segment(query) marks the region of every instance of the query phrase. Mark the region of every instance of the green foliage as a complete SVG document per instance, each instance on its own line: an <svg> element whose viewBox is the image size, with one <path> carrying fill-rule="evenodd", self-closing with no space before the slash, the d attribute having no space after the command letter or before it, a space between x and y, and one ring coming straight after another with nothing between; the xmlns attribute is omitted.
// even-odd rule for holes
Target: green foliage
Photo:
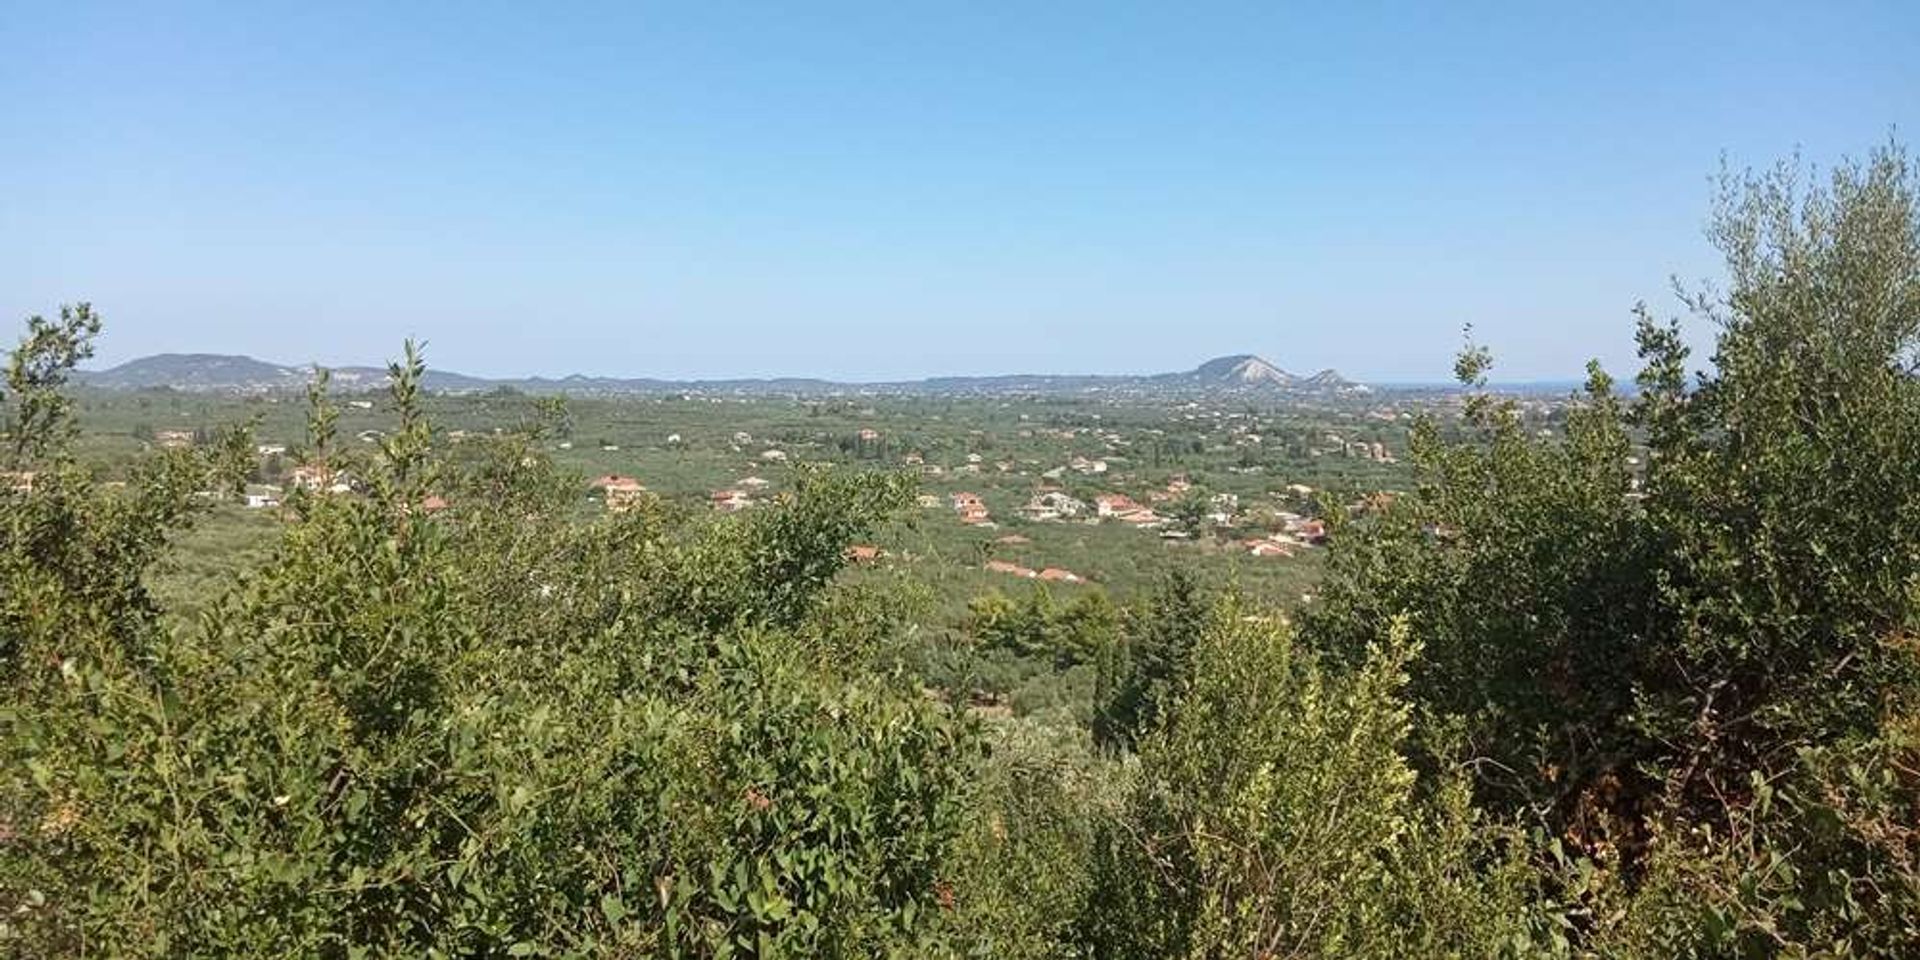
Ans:
<svg viewBox="0 0 1920 960"><path fill-rule="evenodd" d="M1487 845L1461 790L1449 790L1431 804L1416 797L1416 774L1400 755L1410 712L1399 696L1406 666L1418 653L1401 626L1353 672L1329 671L1276 620L1229 601L1208 614L1176 712L1165 714L1140 745L1140 773L1123 819L1106 831L1088 925L1100 957L1280 956L1492 956L1530 952L1536 933L1529 921L1529 874L1523 864Z"/></svg>
<svg viewBox="0 0 1920 960"><path fill-rule="evenodd" d="M1625 753L1624 714L1632 707L1632 658L1644 645L1651 597L1647 571L1650 543L1631 468L1627 429L1609 378L1594 369L1583 401L1567 415L1564 441L1541 441L1525 428L1514 402L1476 393L1465 406L1460 439L1449 440L1430 419L1415 427L1412 453L1422 473L1418 488L1383 515L1336 523L1334 563L1320 601L1307 612L1308 631L1322 647L1350 659L1381 636L1379 625L1405 614L1426 643L1426 653L1412 669L1412 696L1436 715L1466 717L1470 751L1483 759L1483 794L1510 809L1556 810L1575 801L1579 790L1605 776L1632 776L1631 757ZM1475 376L1488 361L1470 347L1464 367Z"/></svg>
<svg viewBox="0 0 1920 960"><path fill-rule="evenodd" d="M1130 619L1125 634L1116 638L1117 642L1099 651L1094 732L1097 741L1108 747L1132 746L1143 732L1173 712L1178 696L1192 674L1191 654L1206 623L1210 606L1194 578L1183 570L1173 570L1162 579L1151 597Z"/></svg>
<svg viewBox="0 0 1920 960"><path fill-rule="evenodd" d="M795 463L764 507L720 516L659 495L607 513L548 458L576 428L627 438L621 417L501 390L456 401L426 395L418 346L390 367L386 404L335 408L317 370L299 460L322 478L275 517L216 506L261 466L247 431L193 424L193 445L118 460L82 457L66 381L100 327L85 305L33 320L7 371L0 535L0 949L19 955L1190 957L1379 956L1811 957L1920 955L1920 380L1920 205L1907 156L1891 147L1810 187L1795 168L1726 179L1711 233L1728 258L1729 292L1686 301L1719 331L1712 371L1690 375L1682 329L1639 310L1640 389L1624 398L1602 369L1551 419L1487 389L1493 354L1469 340L1456 365L1465 401L1412 429L1413 491L1348 512L1346 473L1311 495L1335 533L1326 582L1301 619L1174 569L1142 601L1117 607L1104 587L980 594L978 560L1000 547L1108 564L1102 584L1146 582L1162 547L1129 528L1032 523L992 544L950 522L917 553L964 559L965 574L910 572L915 550L847 572L847 547L911 504L915 481L857 464L909 449L946 462L1009 515L1026 491L989 485L1042 431L1118 463L1124 407L969 408L989 429L859 432L869 411L842 402L751 424L792 449L838 450L843 464ZM1217 444L1210 427L1128 422L1146 455L1264 468L1266 453ZM747 451L730 430L685 477L732 476ZM918 632L938 598L972 596L957 631ZM1319 425L1277 419L1258 428L1303 451ZM155 393L134 401L141 423L190 401ZM1295 596L1316 560L1260 581ZM1167 509L1197 528L1208 503L1197 491ZM507 429L436 431L444 410ZM674 464L703 455L675 433ZM255 410L291 434L294 412ZM1110 563L1116 543L1153 545Z"/></svg>
<svg viewBox="0 0 1920 960"><path fill-rule="evenodd" d="M1920 622L1920 398L1920 216L1914 172L1904 153L1887 148L1863 166L1842 166L1823 188L1804 185L1790 166L1759 177L1725 178L1712 236L1727 255L1731 287L1724 299L1693 298L1694 309L1719 324L1715 368L1691 395L1677 392L1668 371L1680 359L1657 328L1642 325L1642 340L1652 358L1644 419L1655 436L1647 477L1649 520L1664 547L1652 573L1666 631L1641 680L1642 722L1651 738L1685 745L1677 790L1700 802L1742 789L1754 771L1771 778L1795 764L1798 750L1876 734L1886 716L1912 706L1920 688L1920 658L1901 640Z"/></svg>
<svg viewBox="0 0 1920 960"><path fill-rule="evenodd" d="M1211 510L1210 493L1205 488L1195 486L1167 504L1166 513L1174 522L1178 529L1190 535L1199 535L1206 523L1207 516Z"/></svg>
<svg viewBox="0 0 1920 960"><path fill-rule="evenodd" d="M70 417L72 401L61 391L73 366L93 355L93 338L100 332L101 322L88 303L60 307L58 320L50 322L38 315L28 318L28 332L10 358L6 376L7 392L0 393L0 399L10 402L4 434L9 446L8 467L18 470L45 457L49 451L62 449L76 432Z"/></svg>
<svg viewBox="0 0 1920 960"><path fill-rule="evenodd" d="M456 467L435 456L416 400L420 361L413 350L393 372L393 399L405 425L368 458L322 453L363 482L366 495L307 495L269 563L189 627L164 634L139 576L212 467L209 455L170 451L123 494L104 494L70 471L6 502L7 695L0 814L10 834L0 860L4 938L13 953L399 955L917 955L935 946L948 853L961 828L961 778L974 761L970 728L896 678L829 642L868 609L827 595L847 542L904 499L904 484L890 476L823 473L801 482L790 504L692 527L658 510L574 523L575 488L516 438L500 438L479 462ZM449 510L419 509L428 491L444 491Z"/></svg>
<svg viewBox="0 0 1920 960"><path fill-rule="evenodd" d="M1315 646L1354 662L1390 617L1404 614L1427 645L1408 690L1425 715L1465 730L1483 801L1539 818L1566 847L1567 887L1596 944L1625 955L1889 955L1914 951L1911 825L1917 808L1910 741L1901 739L1920 698L1920 473L1920 209L1907 156L1891 147L1810 187L1791 165L1762 176L1725 177L1711 235L1726 255L1730 287L1725 296L1691 295L1688 306L1718 329L1714 369L1689 382L1681 330L1639 311L1640 393L1624 404L1597 367L1561 438L1541 439L1524 430L1515 406L1483 392L1490 355L1471 345L1460 360L1461 380L1476 389L1452 435L1432 420L1415 429L1419 488L1386 514L1343 529L1325 592L1306 622Z"/></svg>
<svg viewBox="0 0 1920 960"><path fill-rule="evenodd" d="M1083 935L1084 918L1093 905L1095 851L1101 828L1120 815L1127 770L1100 757L1082 729L1017 719L994 727L988 739L990 755L974 775L969 826L960 843L951 887L956 908L947 916L957 954L987 958L1066 958L1092 955Z"/></svg>
<svg viewBox="0 0 1920 960"><path fill-rule="evenodd" d="M239 458L249 449L245 431L228 431L217 445L192 451L171 450L142 464L124 491L102 487L67 456L64 444L73 434L69 403L57 392L75 362L90 354L99 319L85 306L62 310L58 327L34 317L9 367L9 384L17 409L13 438L16 470L0 476L0 583L0 679L12 689L41 692L55 687L77 657L100 657L131 670L146 670L157 634L151 623L156 609L139 575L166 544L168 530L203 510L213 494L239 484Z"/></svg>
<svg viewBox="0 0 1920 960"><path fill-rule="evenodd" d="M1806 751L1792 772L1771 783L1755 774L1743 804L1732 810L1723 824L1662 823L1644 875L1635 885L1584 862L1573 864L1569 886L1596 919L1588 944L1597 955L1630 957L1908 957L1920 949L1920 811L1915 802L1915 771L1920 769L1920 754L1910 720L1886 738Z"/></svg>
<svg viewBox="0 0 1920 960"><path fill-rule="evenodd" d="M1007 651L1017 656L1051 661L1059 669L1094 661L1098 651L1114 642L1119 626L1118 613L1102 591L1082 592L1068 603L1060 604L1045 586L1037 585L1027 592L1023 603L996 591L975 598L969 605L965 631L986 649Z"/></svg>

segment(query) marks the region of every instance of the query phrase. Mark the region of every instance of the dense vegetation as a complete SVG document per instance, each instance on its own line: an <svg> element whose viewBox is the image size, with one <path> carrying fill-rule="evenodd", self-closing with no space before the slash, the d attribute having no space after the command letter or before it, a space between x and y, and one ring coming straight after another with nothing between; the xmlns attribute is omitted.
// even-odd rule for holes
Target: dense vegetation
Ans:
<svg viewBox="0 0 1920 960"><path fill-rule="evenodd" d="M1913 172L1903 151L1889 149L1812 187L1790 166L1761 177L1724 178L1711 236L1727 257L1727 293L1689 297L1689 306L1719 330L1713 370L1690 382L1679 328L1640 310L1638 395L1626 405L1597 366L1563 443L1539 443L1524 434L1505 405L1483 396L1469 408L1463 436L1446 441L1429 427L1415 437L1421 489L1342 550L1307 631L1324 650L1348 657L1402 611L1423 643L1408 699L1444 736L1415 736L1423 765L1472 764L1482 809L1540 827L1578 867L1563 883L1579 942L1600 951L1646 955L1908 955L1920 948L1920 774L1920 470L1920 229ZM1489 359L1477 348L1462 355L1461 379L1479 383ZM1632 469L1633 438L1643 442L1644 469Z"/></svg>
<svg viewBox="0 0 1920 960"><path fill-rule="evenodd" d="M156 562L258 463L245 425L106 468L82 458L66 377L100 328L86 306L32 321L7 373L0 569L0 944L17 955L1278 957L1285 956L1887 956L1920 954L1920 282L1920 208L1906 155L1891 147L1814 185L1793 168L1725 180L1712 234L1729 260L1727 292L1688 300L1718 331L1712 371L1691 376L1679 327L1641 311L1639 389L1624 396L1599 368L1553 435L1485 386L1490 355L1474 346L1462 355L1463 413L1414 428L1414 488L1352 516L1329 503L1335 544L1313 603L1175 572L1132 596L1043 587L976 597L952 634L920 630L929 598L878 571L847 572L848 552L913 504L913 480L870 464L798 469L776 504L720 516L654 497L625 512L581 511L578 478L552 463L550 436L573 425L561 406L511 397L523 423L455 446L439 442L414 349L389 372L388 426L375 444L341 442L341 411L317 384L297 461L356 483L353 494L296 493L243 575L182 610L156 600ZM977 702L990 689L1027 691L1014 716Z"/></svg>

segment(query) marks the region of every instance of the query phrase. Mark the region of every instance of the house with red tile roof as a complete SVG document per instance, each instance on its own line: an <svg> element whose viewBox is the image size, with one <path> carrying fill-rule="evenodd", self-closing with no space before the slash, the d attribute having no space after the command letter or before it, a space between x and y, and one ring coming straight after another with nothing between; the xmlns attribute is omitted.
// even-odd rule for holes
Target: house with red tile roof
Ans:
<svg viewBox="0 0 1920 960"><path fill-rule="evenodd" d="M713 507L724 512L736 512L751 506L754 502L751 496L747 491L736 488L729 488L714 491L710 496L710 501Z"/></svg>
<svg viewBox="0 0 1920 960"><path fill-rule="evenodd" d="M988 509L978 494L963 491L950 494L950 502L953 508L960 516L961 522L975 525L988 523L990 516Z"/></svg>
<svg viewBox="0 0 1920 960"><path fill-rule="evenodd" d="M647 490L636 478L614 474L596 477L589 482L590 486L602 492L607 510L614 512L623 512L632 508Z"/></svg>

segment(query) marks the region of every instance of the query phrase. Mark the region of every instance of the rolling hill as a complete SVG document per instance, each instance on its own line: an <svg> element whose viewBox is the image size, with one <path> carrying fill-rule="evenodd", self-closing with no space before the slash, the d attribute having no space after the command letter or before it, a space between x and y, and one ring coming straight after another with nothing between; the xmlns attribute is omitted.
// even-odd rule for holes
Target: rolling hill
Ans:
<svg viewBox="0 0 1920 960"><path fill-rule="evenodd" d="M1189 371L1142 376L1029 374L929 378L909 381L854 383L805 378L682 380L574 376L489 379L430 369L425 386L439 392L474 392L505 388L534 393L605 395L698 392L797 394L844 392L992 394L1073 393L1230 393L1335 395L1365 392L1369 389L1327 369L1305 377L1291 373L1258 356L1243 354L1212 359ZM311 367L271 363L242 355L200 354L155 354L103 370L77 372L76 379L86 386L110 390L170 389L193 392L255 393L300 391L311 377ZM332 369L334 387L346 393L381 388L387 375L384 366L352 366Z"/></svg>

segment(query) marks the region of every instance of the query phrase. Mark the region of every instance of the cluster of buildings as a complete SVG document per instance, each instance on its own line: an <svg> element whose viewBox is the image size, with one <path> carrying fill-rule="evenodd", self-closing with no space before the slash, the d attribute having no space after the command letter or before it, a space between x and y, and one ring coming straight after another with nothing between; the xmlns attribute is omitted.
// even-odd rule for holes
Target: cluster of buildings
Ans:
<svg viewBox="0 0 1920 960"><path fill-rule="evenodd" d="M1263 537L1245 539L1238 542L1239 547L1255 557L1292 557L1299 549L1323 545L1329 537L1323 520L1303 517L1297 514L1282 511L1277 515L1282 525L1280 530Z"/></svg>
<svg viewBox="0 0 1920 960"><path fill-rule="evenodd" d="M1022 518L1035 522L1087 520L1093 522L1110 519L1144 529L1157 529L1167 524L1170 518L1120 492L1097 495L1091 505L1072 496L1057 488L1047 487L1034 494L1020 510ZM1148 503L1168 503L1187 495L1192 488L1190 481L1183 477L1174 477L1164 489L1147 494ZM1211 498L1212 519L1220 523L1230 522L1238 503L1236 495L1222 493Z"/></svg>
<svg viewBox="0 0 1920 960"><path fill-rule="evenodd" d="M1090 509L1088 504L1057 489L1047 489L1033 495L1019 511L1023 518L1038 522L1076 520L1086 516Z"/></svg>
<svg viewBox="0 0 1920 960"><path fill-rule="evenodd" d="M1186 476L1176 475L1163 488L1152 490L1138 500L1124 492L1101 493L1086 502L1053 485L1042 486L1018 510L1019 517L1030 522L1123 523L1138 529L1157 530L1162 539L1185 540L1193 534L1176 523L1168 504L1183 503L1200 494ZM1272 532L1223 542L1256 557L1291 557L1301 550L1325 544L1328 535L1324 521L1285 509L1272 510L1260 508L1256 527ZM1246 522L1237 493L1219 492L1205 497L1204 520L1218 528L1231 528ZM952 493L947 500L965 523L992 527L987 507L977 493ZM1272 494L1285 506L1304 510L1297 504L1311 499L1315 492L1310 486L1296 483ZM997 559L988 565L988 570L1018 576L1040 578L1044 572ZM997 543L1026 542L1024 537L1008 536ZM1355 507L1361 511L1374 505L1371 499ZM924 505L938 505L936 498L923 497ZM1191 517L1189 504L1179 512ZM1060 571L1052 578L1060 578L1069 571Z"/></svg>
<svg viewBox="0 0 1920 960"><path fill-rule="evenodd" d="M1094 503L1097 517L1103 520L1109 519L1129 524L1142 529L1153 529L1164 525L1168 520L1148 507L1141 505L1125 494L1112 493L1095 496Z"/></svg>
<svg viewBox="0 0 1920 960"><path fill-rule="evenodd" d="M600 492L607 509L614 513L626 512L639 504L648 491L636 478L615 474L594 477L588 484ZM708 497L709 504L714 510L731 513L746 509L760 503L758 497L770 483L765 479L755 476L749 476L737 482L734 486L711 491Z"/></svg>
<svg viewBox="0 0 1920 960"><path fill-rule="evenodd" d="M1348 440L1337 434L1329 433L1324 436L1324 441L1328 446L1324 448L1316 447L1310 451L1312 456L1321 456L1331 453L1356 459L1371 460L1384 463L1396 462L1390 451L1379 441Z"/></svg>

